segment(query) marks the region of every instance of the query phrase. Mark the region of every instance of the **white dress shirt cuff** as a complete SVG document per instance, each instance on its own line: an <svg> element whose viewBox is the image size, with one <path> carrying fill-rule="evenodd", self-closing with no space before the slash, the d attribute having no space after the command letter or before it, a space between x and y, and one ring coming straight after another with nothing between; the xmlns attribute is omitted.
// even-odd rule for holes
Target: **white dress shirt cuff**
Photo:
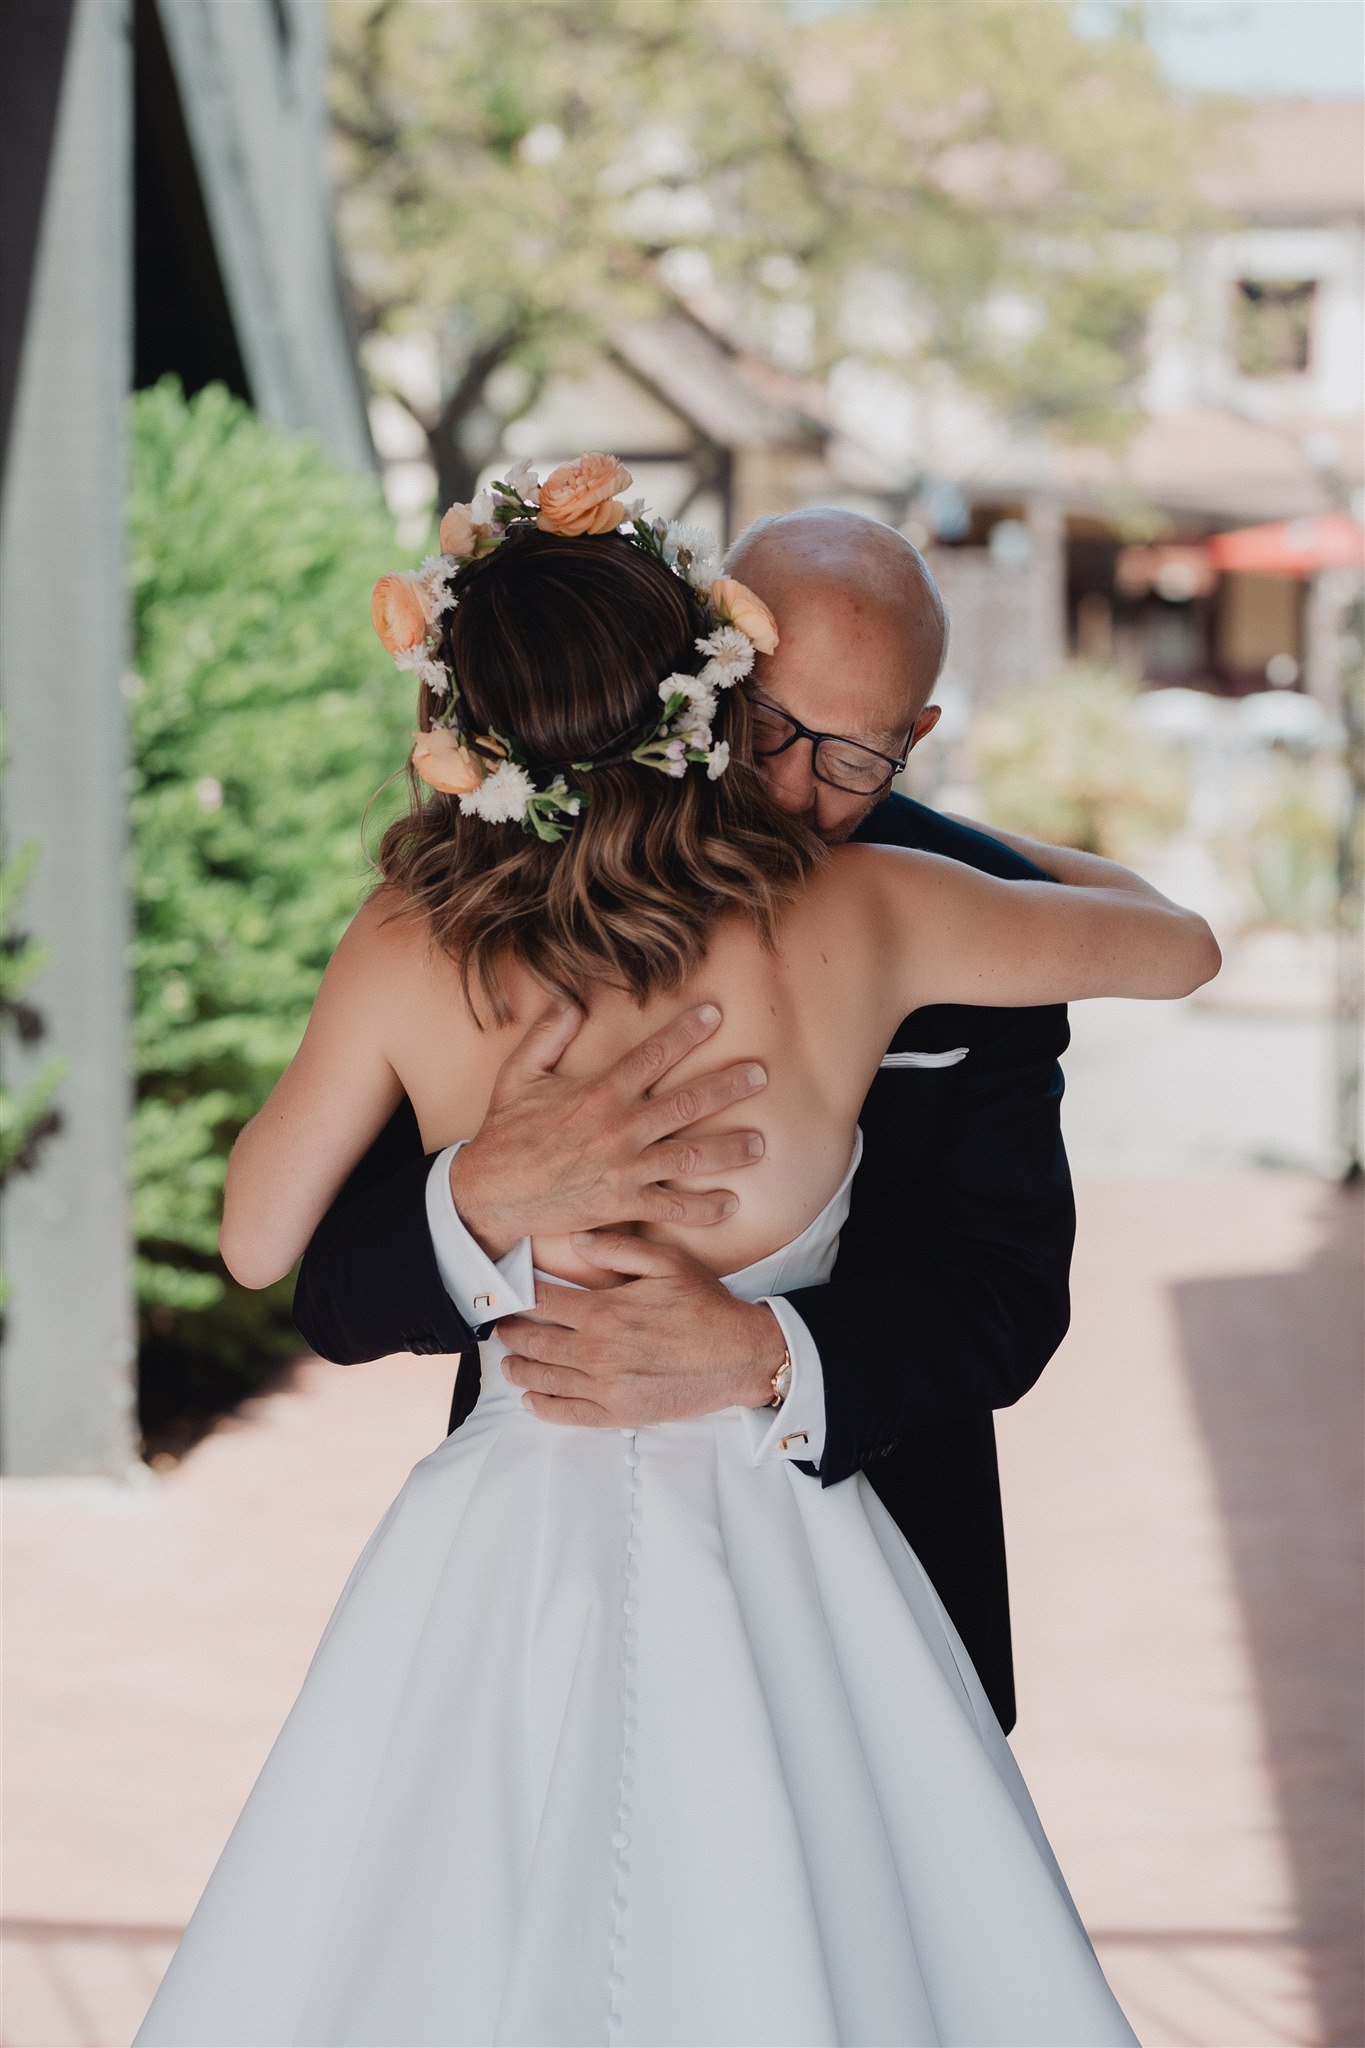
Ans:
<svg viewBox="0 0 1365 2048"><path fill-rule="evenodd" d="M426 1212L433 1248L443 1285L463 1319L478 1332L500 1317L535 1309L535 1288L531 1242L526 1236L497 1261L484 1251L458 1215L450 1186L450 1164L465 1141L460 1141L444 1149L434 1161L426 1185Z"/></svg>
<svg viewBox="0 0 1365 2048"><path fill-rule="evenodd" d="M785 1339L793 1370L788 1395L779 1408L748 1410L754 1464L775 1457L819 1464L824 1449L826 1429L823 1371L817 1344L798 1312L782 1297L762 1297L762 1302L773 1312Z"/></svg>

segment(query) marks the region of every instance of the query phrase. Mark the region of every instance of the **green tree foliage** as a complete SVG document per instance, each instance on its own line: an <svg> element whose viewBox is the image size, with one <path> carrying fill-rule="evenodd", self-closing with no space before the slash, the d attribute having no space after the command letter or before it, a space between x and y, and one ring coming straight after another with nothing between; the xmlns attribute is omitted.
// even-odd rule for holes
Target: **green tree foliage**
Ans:
<svg viewBox="0 0 1365 2048"><path fill-rule="evenodd" d="M1179 828L1189 799L1188 772L1178 747L1143 730L1133 716L1139 690L1127 677L1076 663L1042 683L1001 694L981 709L973 720L970 755L987 821L1081 851L1121 858Z"/></svg>
<svg viewBox="0 0 1365 2048"><path fill-rule="evenodd" d="M438 340L445 376L438 403L416 404L446 501L467 491L507 419L531 402L547 367L609 342L622 321L661 312L704 257L743 335L762 348L776 334L804 333L814 369L851 350L909 367L945 364L1020 420L1096 432L1122 417L1139 359L1146 307L1158 282L1152 240L1188 220L1196 142L1193 112L1164 86L1130 13L1107 38L1085 38L1057 0L888 0L814 15L775 0L478 0L441 6L355 0L332 11L341 229L367 330L419 329ZM899 304L860 320L851 309L869 280L904 286Z"/></svg>
<svg viewBox="0 0 1365 2048"><path fill-rule="evenodd" d="M360 830L367 803L403 760L414 714L373 637L367 610L372 580L393 562L392 528L375 480L340 471L312 440L278 433L218 386L187 403L173 377L132 400L132 464L128 533L133 652L131 688L136 1108L133 1136L138 1296L142 1321L144 1416L152 1430L181 1411L215 1407L263 1375L288 1339L288 1287L255 1298L234 1287L217 1258L216 1237L227 1152L296 1048L324 964L368 884ZM398 784L372 814L385 820L402 800Z"/></svg>

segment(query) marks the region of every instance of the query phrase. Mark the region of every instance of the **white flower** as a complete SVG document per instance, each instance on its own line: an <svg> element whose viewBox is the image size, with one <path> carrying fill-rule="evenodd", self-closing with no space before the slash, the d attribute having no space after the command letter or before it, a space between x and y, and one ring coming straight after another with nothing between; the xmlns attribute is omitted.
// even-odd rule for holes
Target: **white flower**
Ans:
<svg viewBox="0 0 1365 2048"><path fill-rule="evenodd" d="M645 501L643 497L637 497L625 502L624 511L626 520L632 522L643 517L645 510Z"/></svg>
<svg viewBox="0 0 1365 2048"><path fill-rule="evenodd" d="M539 504L540 478L529 460L522 460L513 465L501 480L528 505L535 506Z"/></svg>
<svg viewBox="0 0 1365 2048"><path fill-rule="evenodd" d="M429 623L436 626L444 613L455 606L457 600L449 587L449 580L459 565L454 558L438 553L425 558L416 573Z"/></svg>
<svg viewBox="0 0 1365 2048"><path fill-rule="evenodd" d="M446 695L450 688L450 674L444 663L434 658L431 642L421 642L412 648L401 651L393 657L397 668L414 676L438 697Z"/></svg>
<svg viewBox="0 0 1365 2048"><path fill-rule="evenodd" d="M714 716L717 706L717 699L711 683L704 670L699 676L676 673L665 679L659 686L660 699L666 704L674 694L681 695L690 709L697 714L708 719Z"/></svg>
<svg viewBox="0 0 1365 2048"><path fill-rule="evenodd" d="M663 556L669 566L680 570L695 589L707 590L720 571L718 544L714 535L702 526L672 521L666 525L662 540Z"/></svg>
<svg viewBox="0 0 1365 2048"><path fill-rule="evenodd" d="M479 492L471 502L468 509L472 524L477 528L492 528L498 500L491 490L486 489Z"/></svg>
<svg viewBox="0 0 1365 2048"><path fill-rule="evenodd" d="M492 823L524 820L528 803L535 793L535 786L521 766L505 760L476 789L459 795L461 814L479 816Z"/></svg>
<svg viewBox="0 0 1365 2048"><path fill-rule="evenodd" d="M708 757L707 772L708 779L715 780L725 773L730 759L730 750L728 742L721 740L711 749Z"/></svg>
<svg viewBox="0 0 1365 2048"><path fill-rule="evenodd" d="M680 729L681 735L688 745L697 748L710 748L712 734L709 718L699 717L683 725Z"/></svg>
<svg viewBox="0 0 1365 2048"><path fill-rule="evenodd" d="M696 639L697 650L710 658L701 674L713 688L729 688L753 671L754 649L749 637L734 626L723 625L716 627L709 635Z"/></svg>

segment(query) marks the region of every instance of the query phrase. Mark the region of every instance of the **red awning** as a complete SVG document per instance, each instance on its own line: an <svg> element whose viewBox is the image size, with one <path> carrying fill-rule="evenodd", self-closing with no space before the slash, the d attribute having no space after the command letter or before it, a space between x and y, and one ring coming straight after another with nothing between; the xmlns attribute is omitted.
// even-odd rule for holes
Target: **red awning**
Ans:
<svg viewBox="0 0 1365 2048"><path fill-rule="evenodd" d="M1219 571L1306 578L1332 568L1365 569L1365 529L1345 513L1333 512L1212 535L1208 543L1209 556Z"/></svg>

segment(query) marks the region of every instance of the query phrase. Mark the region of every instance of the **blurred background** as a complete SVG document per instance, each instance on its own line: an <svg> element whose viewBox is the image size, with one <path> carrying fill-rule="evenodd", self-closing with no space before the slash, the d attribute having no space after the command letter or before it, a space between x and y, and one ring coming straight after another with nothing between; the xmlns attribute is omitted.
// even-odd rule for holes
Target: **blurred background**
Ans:
<svg viewBox="0 0 1365 2048"><path fill-rule="evenodd" d="M1147 2048L1361 2045L1361 862L1365 59L1354 0L726 0L9 0L0 141L6 254L0 324L4 818L0 968L7 1722L6 2048L105 2048L129 2038L299 1682L350 1563L408 1468L443 1432L451 1366L403 1357L347 1372L299 1356L284 1289L248 1297L215 1256L225 1157L296 1045L322 965L362 894L413 714L368 626L372 579L426 552L439 511L513 458L618 452L652 506L735 534L756 515L820 501L891 521L927 551L953 619L940 730L914 757L907 787L929 803L1123 858L1211 916L1226 952L1222 977L1186 1004L1076 1006L1064 1120L1080 1205L1073 1331L1035 1392L999 1419L1022 1706L1014 1744L1110 1976Z"/></svg>

